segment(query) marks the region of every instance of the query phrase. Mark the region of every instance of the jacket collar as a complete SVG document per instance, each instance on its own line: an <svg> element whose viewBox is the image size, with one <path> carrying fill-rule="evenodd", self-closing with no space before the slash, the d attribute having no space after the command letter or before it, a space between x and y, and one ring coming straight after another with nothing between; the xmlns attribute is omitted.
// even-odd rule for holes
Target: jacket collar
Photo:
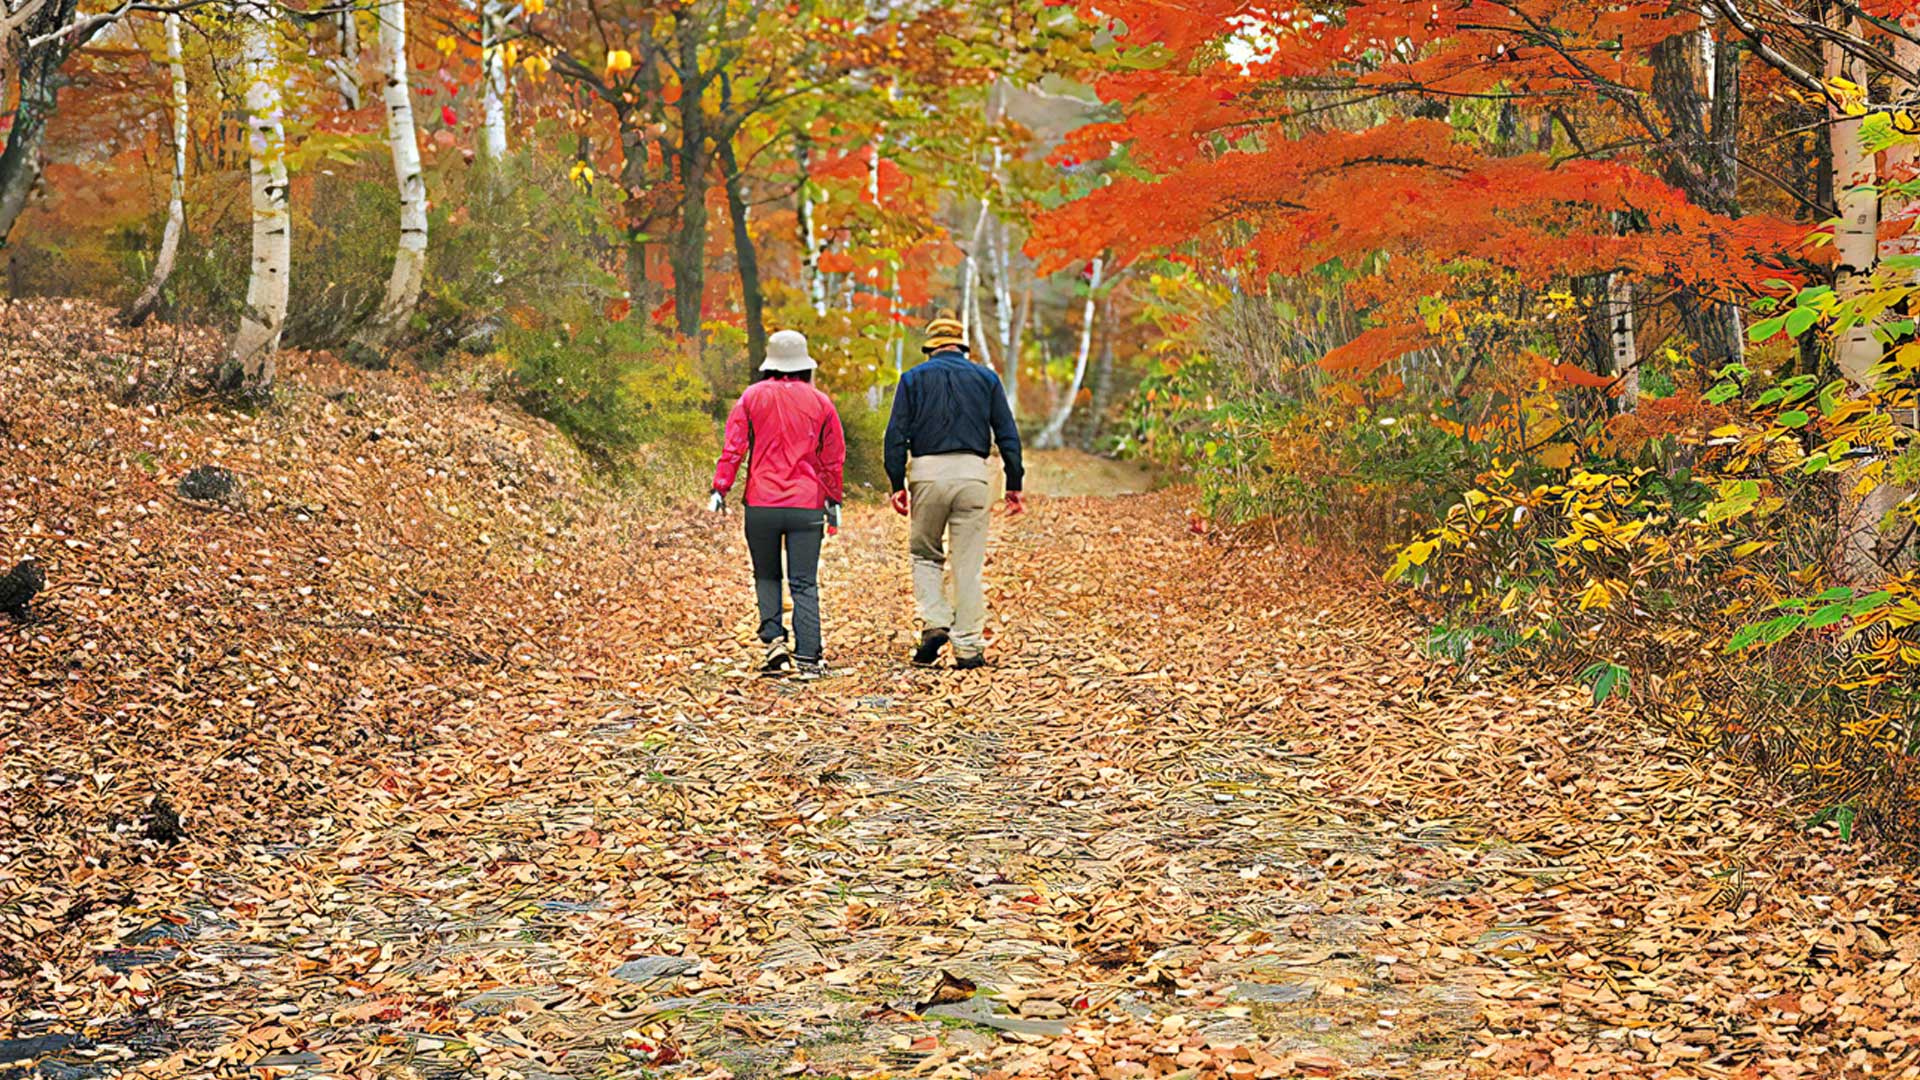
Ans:
<svg viewBox="0 0 1920 1080"><path fill-rule="evenodd" d="M944 347L935 351L928 356L928 360L952 359L964 363L971 363L970 355L964 350L956 347Z"/></svg>

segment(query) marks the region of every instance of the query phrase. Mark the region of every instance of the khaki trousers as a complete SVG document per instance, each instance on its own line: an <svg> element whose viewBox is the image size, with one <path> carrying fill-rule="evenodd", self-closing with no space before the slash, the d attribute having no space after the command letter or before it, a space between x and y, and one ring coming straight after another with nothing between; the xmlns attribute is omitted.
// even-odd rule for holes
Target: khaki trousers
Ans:
<svg viewBox="0 0 1920 1080"><path fill-rule="evenodd" d="M987 460L963 453L914 458L910 475L910 546L914 594L924 629L949 629L957 657L973 657L983 654L986 610L982 577L988 533L991 486Z"/></svg>

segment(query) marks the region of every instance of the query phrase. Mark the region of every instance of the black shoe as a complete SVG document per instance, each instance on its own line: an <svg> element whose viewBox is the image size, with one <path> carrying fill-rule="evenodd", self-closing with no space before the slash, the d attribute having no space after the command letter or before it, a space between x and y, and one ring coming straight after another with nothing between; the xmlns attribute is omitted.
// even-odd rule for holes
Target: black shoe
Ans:
<svg viewBox="0 0 1920 1080"><path fill-rule="evenodd" d="M954 666L954 670L971 670L982 669L986 667L986 661L983 655L957 657Z"/></svg>
<svg viewBox="0 0 1920 1080"><path fill-rule="evenodd" d="M938 662L941 652L947 645L950 639L949 631L943 629L923 631L920 644L913 655L913 663L919 666L932 666Z"/></svg>
<svg viewBox="0 0 1920 1080"><path fill-rule="evenodd" d="M767 643L766 658L760 670L762 675L771 676L781 674L793 664L785 638Z"/></svg>

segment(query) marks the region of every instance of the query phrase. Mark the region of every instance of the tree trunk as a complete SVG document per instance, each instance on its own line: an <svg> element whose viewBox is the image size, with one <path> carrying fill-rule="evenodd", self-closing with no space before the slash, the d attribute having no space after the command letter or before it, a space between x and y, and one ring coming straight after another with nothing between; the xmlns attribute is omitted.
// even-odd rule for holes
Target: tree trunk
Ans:
<svg viewBox="0 0 1920 1080"><path fill-rule="evenodd" d="M42 151L47 125L57 105L57 91L63 81L60 69L73 48L80 44L69 34L15 56L19 90L17 106L4 150L0 152L0 247L6 243L42 173ZM20 30L16 40L26 40L54 32L73 20L79 0L48 0Z"/></svg>
<svg viewBox="0 0 1920 1080"><path fill-rule="evenodd" d="M1058 448L1064 445L1063 432L1071 417L1076 399L1084 380L1089 361L1097 308L1096 303L1104 268L1104 259L1097 257L1093 260L1084 311L1079 348L1075 371L1064 397L1052 418L1035 439L1036 448Z"/></svg>
<svg viewBox="0 0 1920 1080"><path fill-rule="evenodd" d="M336 87L348 111L356 111L362 107L364 95L360 74L360 51L356 8L349 7L339 12L340 51L338 55L329 59L325 65L334 76Z"/></svg>
<svg viewBox="0 0 1920 1080"><path fill-rule="evenodd" d="M428 227L427 196L412 109L409 84L405 0L380 0L378 8L380 50L384 67L383 98L387 113L389 144L397 191L400 197L400 232L386 294L379 312L356 339L356 346L377 358L411 317L423 284L427 259Z"/></svg>
<svg viewBox="0 0 1920 1080"><path fill-rule="evenodd" d="M969 298L970 309L969 316L970 325L969 330L976 359L981 363L989 367L995 367L993 352L985 324L979 291L974 291Z"/></svg>
<svg viewBox="0 0 1920 1080"><path fill-rule="evenodd" d="M1862 116L1849 116L1837 105L1829 105L1829 130L1833 187L1840 214L1836 229L1835 291L1842 302L1859 296L1869 287L1878 259L1879 206L1875 160L1862 143ZM1842 501L1840 546L1834 572L1845 583L1866 583L1881 577L1881 519L1898 499L1884 484L1862 494L1850 490ZM1878 390L1877 368L1883 352L1871 329L1862 325L1840 336L1835 345L1835 363L1855 395L1864 397ZM1837 45L1825 45L1827 80L1842 76L1863 87L1869 83L1863 63L1846 55ZM1858 32L1858 25L1843 11L1835 11L1842 30Z"/></svg>
<svg viewBox="0 0 1920 1080"><path fill-rule="evenodd" d="M1662 41L1653 51L1653 100L1666 125L1666 144L1659 155L1666 179L1685 192L1692 203L1717 214L1737 215L1738 174L1735 151L1740 112L1739 77L1740 49L1715 41L1709 10L1704 10L1700 29ZM1691 289L1681 289L1675 300L1686 333L1699 349L1697 360L1711 369L1742 359L1746 343L1737 306Z"/></svg>
<svg viewBox="0 0 1920 1080"><path fill-rule="evenodd" d="M704 299L705 252L708 226L707 195L711 158L699 50L703 26L697 20L683 19L676 24L682 84L678 105L681 121L678 161L682 192L679 229L671 248L676 321L679 332L688 338L700 338Z"/></svg>
<svg viewBox="0 0 1920 1080"><path fill-rule="evenodd" d="M260 393L270 388L275 374L273 354L278 347L288 307L291 239L282 96L283 71L275 49L274 9L261 0L242 0L239 12L242 23L252 220L252 262L244 312L228 351L229 368L221 381Z"/></svg>
<svg viewBox="0 0 1920 1080"><path fill-rule="evenodd" d="M172 131L174 158L167 219L151 279L143 291L122 314L121 319L126 326L140 326L156 307L173 270L184 225L184 200L189 130L189 102L180 31L180 17L176 12L165 15L166 48L172 95Z"/></svg>
<svg viewBox="0 0 1920 1080"><path fill-rule="evenodd" d="M480 25L483 68L483 153L488 161L496 166L505 161L508 151L506 105L508 75L501 40L504 35L504 14L500 0L481 0Z"/></svg>
<svg viewBox="0 0 1920 1080"><path fill-rule="evenodd" d="M828 299L827 283L819 265L821 253L817 235L810 184L810 142L804 134L797 139L795 154L798 167L797 210L803 261L802 267L804 283L810 303L818 316L824 317L827 311Z"/></svg>
<svg viewBox="0 0 1920 1080"><path fill-rule="evenodd" d="M1618 381L1615 403L1618 413L1635 412L1640 396L1639 359L1637 349L1633 284L1624 274L1616 273L1607 276L1606 311L1611 360L1610 372Z"/></svg>
<svg viewBox="0 0 1920 1080"><path fill-rule="evenodd" d="M621 177L625 239L624 277L631 310L645 317L661 305L663 293L649 276L649 205L647 196L653 185L647 171L649 160L648 144L643 127L645 117L638 109L625 109L618 113L619 138L622 155Z"/></svg>
<svg viewBox="0 0 1920 1080"><path fill-rule="evenodd" d="M679 229L671 249L673 269L676 323L680 333L690 338L700 336L705 288L705 254L708 224L706 200L710 154L706 146L704 133L683 134L688 143L681 151L682 196Z"/></svg>
<svg viewBox="0 0 1920 1080"><path fill-rule="evenodd" d="M1016 317L1012 345L1004 362L1004 382L1010 409L1016 420L1020 414L1021 368L1022 353L1026 328L1033 309L1033 290L1030 286L1023 293L1021 308Z"/></svg>
<svg viewBox="0 0 1920 1080"><path fill-rule="evenodd" d="M1111 401L1114 359L1114 326L1112 316L1112 299L1110 295L1103 305L1101 322L1102 330L1102 345L1092 384L1092 395L1083 431L1082 448L1093 453L1105 429L1108 409Z"/></svg>
<svg viewBox="0 0 1920 1080"><path fill-rule="evenodd" d="M717 144L724 175L745 319L749 357L755 371L765 359L767 334L764 316L764 296L757 253L749 231L749 214L732 134L721 135Z"/></svg>
<svg viewBox="0 0 1920 1080"><path fill-rule="evenodd" d="M975 337L974 332L979 323L976 285L981 281L980 260L990 206L990 199L983 195L966 251L963 269L962 293L960 314L965 330L963 336L972 341Z"/></svg>

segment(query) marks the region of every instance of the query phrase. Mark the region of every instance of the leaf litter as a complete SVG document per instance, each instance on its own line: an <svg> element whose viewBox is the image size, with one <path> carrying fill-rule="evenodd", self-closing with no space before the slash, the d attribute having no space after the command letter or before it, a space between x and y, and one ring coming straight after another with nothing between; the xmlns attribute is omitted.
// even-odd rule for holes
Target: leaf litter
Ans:
<svg viewBox="0 0 1920 1080"><path fill-rule="evenodd" d="M113 329L98 308L22 301L7 308L0 399L10 402L0 493L0 564L33 557L47 578L27 617L0 625L0 1071L76 1076L1183 1076L1415 1075L1880 1076L1919 1062L1912 885L1908 871L1828 829L1799 831L1734 766L1702 761L1547 679L1461 677L1431 661L1367 573L1330 555L1193 535L1178 491L1121 499L1041 499L1026 520L998 523L990 570L994 669L981 675L911 670L903 524L880 509L852 514L823 571L834 681L802 685L746 679L749 592L738 524L581 486L578 461L552 432L471 392L290 355L280 399L257 414L126 392L124 358L214 356L216 340ZM174 497L180 478L205 465L231 471L247 497L211 506Z"/></svg>

